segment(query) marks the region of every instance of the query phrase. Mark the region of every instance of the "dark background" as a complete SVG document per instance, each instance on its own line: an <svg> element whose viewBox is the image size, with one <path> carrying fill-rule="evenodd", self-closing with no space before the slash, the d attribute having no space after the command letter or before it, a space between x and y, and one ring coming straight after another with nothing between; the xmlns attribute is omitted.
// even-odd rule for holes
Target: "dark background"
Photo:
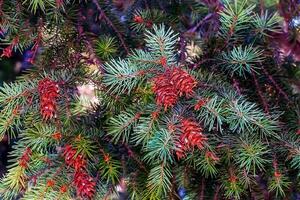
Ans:
<svg viewBox="0 0 300 200"><path fill-rule="evenodd" d="M0 60L0 87L2 86L4 82L8 83L14 81L17 77L17 76L21 74L22 69L22 65L24 67L23 56L17 53L9 59L4 59ZM11 145L8 142L7 138L5 137L1 140L0 145L0 177L1 177L5 174L6 170L7 162L7 155ZM0 114L1 112L1 106L0 108Z"/></svg>

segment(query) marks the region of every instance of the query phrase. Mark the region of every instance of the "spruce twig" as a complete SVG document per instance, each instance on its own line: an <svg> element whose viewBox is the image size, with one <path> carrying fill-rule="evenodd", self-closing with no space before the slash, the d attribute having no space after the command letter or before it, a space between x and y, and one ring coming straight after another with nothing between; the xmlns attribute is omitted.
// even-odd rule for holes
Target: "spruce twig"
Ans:
<svg viewBox="0 0 300 200"><path fill-rule="evenodd" d="M95 5L97 9L100 13L99 19L101 19L103 17L104 19L113 30L114 30L118 37L121 43L121 44L126 52L128 54L129 54L129 50L124 40L122 35L117 29L114 25L113 23L107 16L101 7L98 1L99 0L92 0L92 1Z"/></svg>

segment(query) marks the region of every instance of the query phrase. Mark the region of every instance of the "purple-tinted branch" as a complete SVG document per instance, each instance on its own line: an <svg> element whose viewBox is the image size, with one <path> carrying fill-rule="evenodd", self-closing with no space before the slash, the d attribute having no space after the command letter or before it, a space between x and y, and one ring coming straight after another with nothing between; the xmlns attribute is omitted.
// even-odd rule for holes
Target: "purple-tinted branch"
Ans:
<svg viewBox="0 0 300 200"><path fill-rule="evenodd" d="M186 50L186 42L184 37L183 34L180 38L180 44L179 42L180 48L180 61L183 62L186 58L186 54L185 56Z"/></svg>
<svg viewBox="0 0 300 200"><path fill-rule="evenodd" d="M266 183L265 183L260 175L258 175L257 177L256 175L256 180L263 194L264 198L264 200L268 200L270 199L270 195L268 191L268 189Z"/></svg>
<svg viewBox="0 0 300 200"><path fill-rule="evenodd" d="M113 191L114 190L113 186L110 186L107 190L107 191L103 198L104 200L108 200L109 196Z"/></svg>
<svg viewBox="0 0 300 200"><path fill-rule="evenodd" d="M2 14L2 12L3 0L0 0L0 14Z"/></svg>
<svg viewBox="0 0 300 200"><path fill-rule="evenodd" d="M94 51L93 47L91 43L87 38L85 41L85 42L87 46L86 46L89 53L94 60L93 61L97 66L101 66L102 62L101 61L96 55Z"/></svg>
<svg viewBox="0 0 300 200"><path fill-rule="evenodd" d="M264 0L260 0L260 9L261 15L264 15L264 11L265 5Z"/></svg>
<svg viewBox="0 0 300 200"><path fill-rule="evenodd" d="M275 87L278 91L281 95L282 94L285 99L289 102L290 102L290 101L287 94L286 94L276 82L272 76L272 75L269 74L267 70L263 67L262 68L265 74Z"/></svg>
<svg viewBox="0 0 300 200"><path fill-rule="evenodd" d="M80 11L79 14L79 18L77 26L77 30L79 35L79 38L84 40L85 43L87 48L86 48L88 52L90 57L92 57L92 63L98 65L96 66L101 66L102 62L101 61L96 55L94 51L94 49L91 42L90 41L85 35L84 30L82 26L82 21L84 20L84 16L82 15L82 11ZM83 58L82 54L81 56L80 54L81 59ZM101 69L100 69L101 71L103 70Z"/></svg>
<svg viewBox="0 0 300 200"><path fill-rule="evenodd" d="M218 200L219 198L219 192L221 188L221 187L222 186L218 185L215 191L214 198L213 200Z"/></svg>
<svg viewBox="0 0 300 200"><path fill-rule="evenodd" d="M165 9L163 5L162 6L162 1L158 1L158 3L160 10L165 11Z"/></svg>
<svg viewBox="0 0 300 200"><path fill-rule="evenodd" d="M121 43L121 44L125 50L128 55L129 53L129 51L127 45L126 45L122 35L117 29L114 25L112 21L107 17L100 5L98 1L99 0L92 0L95 5L97 9L100 13L101 18L103 18L113 30L114 30L118 37Z"/></svg>
<svg viewBox="0 0 300 200"><path fill-rule="evenodd" d="M191 65L191 68L194 69L198 67L200 67L198 66L209 61L215 61L215 59L206 58L208 59L203 59L198 62Z"/></svg>
<svg viewBox="0 0 300 200"><path fill-rule="evenodd" d="M239 95L241 95L241 91L240 88L239 83L234 77L233 79L233 85Z"/></svg>
<svg viewBox="0 0 300 200"><path fill-rule="evenodd" d="M269 109L266 101L264 97L257 79L255 73L251 72L251 73L253 77L256 89L263 105L265 113L269 114L267 113L269 113Z"/></svg>
<svg viewBox="0 0 300 200"><path fill-rule="evenodd" d="M149 9L149 4L148 6L147 0L144 0L144 4L146 9Z"/></svg>
<svg viewBox="0 0 300 200"><path fill-rule="evenodd" d="M188 33L192 33L196 32L197 29L207 20L213 16L213 13L210 13L208 14L200 21L193 27L186 32Z"/></svg>
<svg viewBox="0 0 300 200"><path fill-rule="evenodd" d="M141 169L146 172L147 172L147 169L146 168L140 160L141 159L137 158L135 151L134 153L133 150L126 144L124 144L124 146L127 150L130 157L131 157L136 161L140 168Z"/></svg>
<svg viewBox="0 0 300 200"><path fill-rule="evenodd" d="M202 178L201 183L201 188L199 200L204 200L204 194L205 184L205 180L206 179Z"/></svg>

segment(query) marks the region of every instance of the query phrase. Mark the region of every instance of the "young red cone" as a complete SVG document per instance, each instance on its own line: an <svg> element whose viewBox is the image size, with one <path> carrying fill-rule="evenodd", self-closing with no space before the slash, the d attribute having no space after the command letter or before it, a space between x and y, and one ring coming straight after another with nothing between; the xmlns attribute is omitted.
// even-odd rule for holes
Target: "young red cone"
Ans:
<svg viewBox="0 0 300 200"><path fill-rule="evenodd" d="M189 150L193 150L196 147L200 149L203 149L204 145L207 140L206 136L202 134L202 129L197 122L194 121L190 119L183 119L181 122L181 132L182 132L176 145L176 154L179 159L185 157L185 152Z"/></svg>
<svg viewBox="0 0 300 200"><path fill-rule="evenodd" d="M32 151L28 146L25 151L22 155L20 159L19 160L19 164L22 168L26 168L28 167L28 163L30 160L30 156L32 155Z"/></svg>
<svg viewBox="0 0 300 200"><path fill-rule="evenodd" d="M49 79L50 78L46 78L44 79L39 81L38 86L38 90L40 98L40 112L43 118L43 119L47 120L52 118L55 116L57 104L56 106L56 99L57 99L59 95L59 91L58 86L56 82Z"/></svg>
<svg viewBox="0 0 300 200"><path fill-rule="evenodd" d="M161 74L154 78L153 82L154 82L152 89L156 95L156 101L157 105L160 105L164 107L165 109L165 110L169 107L173 107L176 103L178 99L177 91L176 91L174 87L171 83L169 77L168 79L168 74Z"/></svg>
<svg viewBox="0 0 300 200"><path fill-rule="evenodd" d="M179 96L182 96L184 93L187 97L192 95L197 84L197 82L194 77L184 70L176 67L176 68L171 69L170 73L171 75L171 80L174 85L174 86L179 93Z"/></svg>
<svg viewBox="0 0 300 200"><path fill-rule="evenodd" d="M201 149L204 147L204 143L207 141L207 137L202 133L202 129L197 122L194 121L190 119L183 119L181 122L181 132L182 130L181 141L182 141L190 148L194 148L195 146Z"/></svg>
<svg viewBox="0 0 300 200"><path fill-rule="evenodd" d="M86 198L91 199L95 192L95 188L96 184L92 177L90 176L89 176L87 172L83 170L79 170L75 172L74 179L74 184L76 188L77 192L77 196L79 196L83 198Z"/></svg>
<svg viewBox="0 0 300 200"><path fill-rule="evenodd" d="M80 154L76 155L77 153L78 152L74 149L73 149L71 145L66 145L66 147L64 149L63 155L65 158L65 162L67 165L68 166L73 167L76 171L81 169L85 168L86 164L86 160L84 159L83 155Z"/></svg>

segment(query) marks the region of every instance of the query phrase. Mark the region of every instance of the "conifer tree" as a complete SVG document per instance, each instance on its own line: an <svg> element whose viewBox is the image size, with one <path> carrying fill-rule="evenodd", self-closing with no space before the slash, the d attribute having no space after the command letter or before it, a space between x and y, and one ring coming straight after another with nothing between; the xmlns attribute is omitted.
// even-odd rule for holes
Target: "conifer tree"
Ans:
<svg viewBox="0 0 300 200"><path fill-rule="evenodd" d="M168 1L148 0L96 0L86 1L64 0L0 0L0 44L2 60L10 59L14 54L23 55L22 74L13 82L3 84L0 89L0 138L7 138L12 147L6 173L0 182L0 198L6 200L20 200L123 199L151 200L160 199L297 199L300 194L300 112L299 108L300 42L300 4L295 0L172 0Z"/></svg>

